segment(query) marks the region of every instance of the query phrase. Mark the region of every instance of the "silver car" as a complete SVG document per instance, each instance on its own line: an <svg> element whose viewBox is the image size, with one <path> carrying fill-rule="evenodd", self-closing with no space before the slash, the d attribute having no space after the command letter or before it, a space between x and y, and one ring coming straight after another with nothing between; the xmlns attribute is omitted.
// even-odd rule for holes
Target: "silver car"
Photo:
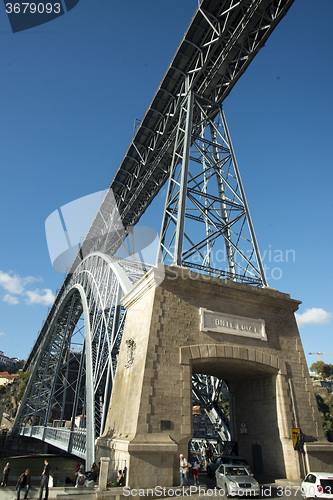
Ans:
<svg viewBox="0 0 333 500"><path fill-rule="evenodd" d="M243 457L237 456L217 456L213 461L208 463L207 466L207 474L210 476L214 476L216 471L220 465L242 465L246 467L250 472L251 470L250 465L249 465L247 460Z"/></svg>
<svg viewBox="0 0 333 500"><path fill-rule="evenodd" d="M251 497L260 495L260 485L246 467L238 465L220 465L215 474L217 488L222 489L227 496L247 496Z"/></svg>

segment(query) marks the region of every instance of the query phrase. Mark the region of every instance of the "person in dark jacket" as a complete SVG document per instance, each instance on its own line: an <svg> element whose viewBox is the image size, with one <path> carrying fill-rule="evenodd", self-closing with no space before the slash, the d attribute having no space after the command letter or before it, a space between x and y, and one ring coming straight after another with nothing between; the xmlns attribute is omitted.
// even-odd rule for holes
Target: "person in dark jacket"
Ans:
<svg viewBox="0 0 333 500"><path fill-rule="evenodd" d="M44 487L45 489L45 495L44 500L48 500L48 496L49 488L48 486L50 473L51 472L51 468L47 460L44 461L44 466L43 471L41 477L40 489L39 500L42 500L43 492Z"/></svg>
<svg viewBox="0 0 333 500"><path fill-rule="evenodd" d="M24 499L27 499L28 492L31 485L31 481L30 470L26 468L26 471L20 475L20 476L16 485L17 495L17 500L20 500L20 495L21 489L25 489L25 492Z"/></svg>

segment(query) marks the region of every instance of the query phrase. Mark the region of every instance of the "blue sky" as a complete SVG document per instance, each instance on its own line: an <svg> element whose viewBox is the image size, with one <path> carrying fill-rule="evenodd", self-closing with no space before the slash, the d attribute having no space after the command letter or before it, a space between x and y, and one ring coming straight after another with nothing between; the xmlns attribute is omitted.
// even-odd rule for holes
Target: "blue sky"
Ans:
<svg viewBox="0 0 333 500"><path fill-rule="evenodd" d="M50 214L66 203L108 187L132 137L134 120L142 117L197 6L197 0L170 0L166 3L153 0L118 2L111 0L80 0L79 4L67 14L45 25L15 34L11 32L3 3L0 4L0 141L0 215L1 244L0 251L0 348L9 356L27 357L57 289L61 286L64 275L52 269L45 238L45 221ZM302 301L299 311L300 332L305 352L333 352L332 331L332 279L331 262L333 201L332 196L332 83L333 79L331 21L333 14L332 0L296 0L292 7L226 100L224 106L254 225L269 280L269 285ZM162 213L155 208L146 214L140 223L159 228ZM333 354L321 357L325 361L333 364ZM306 356L310 364L317 360L316 356ZM155 207L163 205L161 193Z"/></svg>

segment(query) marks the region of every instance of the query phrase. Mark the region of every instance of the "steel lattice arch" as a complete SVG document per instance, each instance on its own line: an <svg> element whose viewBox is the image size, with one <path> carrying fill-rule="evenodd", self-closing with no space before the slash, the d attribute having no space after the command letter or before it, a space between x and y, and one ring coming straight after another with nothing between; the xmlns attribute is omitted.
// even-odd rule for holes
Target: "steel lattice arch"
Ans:
<svg viewBox="0 0 333 500"><path fill-rule="evenodd" d="M24 368L32 372L16 418L13 431L43 440L86 459L89 467L94 460L94 439L102 434L113 384L125 317L121 299L146 272L148 267L134 259L117 259L114 255L164 184L169 183L161 227L159 262L192 268L207 274L264 287L266 280L244 190L222 107L222 103L292 4L294 0L202 0L139 126L104 199L56 298ZM197 377L193 384L193 391L212 421L219 427L221 438L230 439L230 431L216 405L220 382ZM219 249L225 250L226 260L216 265L212 255Z"/></svg>
<svg viewBox="0 0 333 500"><path fill-rule="evenodd" d="M147 271L138 263L125 260L117 260L99 252L94 252L83 260L71 277L59 301L51 322L40 346L16 420L16 425L29 426L24 433L51 443L93 462L94 454L89 454L88 450L94 450L95 437L100 436L103 428L113 383L125 316L125 311L121 304L121 298ZM55 428L47 428L50 422L59 426Z"/></svg>

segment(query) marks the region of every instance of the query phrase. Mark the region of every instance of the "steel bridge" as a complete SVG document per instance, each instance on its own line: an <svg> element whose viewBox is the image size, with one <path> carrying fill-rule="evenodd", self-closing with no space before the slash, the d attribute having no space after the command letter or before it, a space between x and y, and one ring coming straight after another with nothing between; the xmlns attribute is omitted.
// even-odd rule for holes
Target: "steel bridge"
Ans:
<svg viewBox="0 0 333 500"><path fill-rule="evenodd" d="M121 298L147 271L147 266L135 258L136 250L131 237L133 228L166 182L168 187L161 227L158 263L183 266L214 276L259 286L267 284L240 174L223 110L222 103L292 4L294 0L201 0L197 9L128 149L47 317L24 368L32 372L15 421L13 432L43 440L86 460L89 466L94 460L94 441L102 434L110 399L126 312L121 304ZM220 382L197 375L193 382L193 390L220 431L221 438L230 439L230 433L215 405ZM215 263L214 254L220 248L226 252L226 262ZM128 241L128 258L117 258L117 250Z"/></svg>

